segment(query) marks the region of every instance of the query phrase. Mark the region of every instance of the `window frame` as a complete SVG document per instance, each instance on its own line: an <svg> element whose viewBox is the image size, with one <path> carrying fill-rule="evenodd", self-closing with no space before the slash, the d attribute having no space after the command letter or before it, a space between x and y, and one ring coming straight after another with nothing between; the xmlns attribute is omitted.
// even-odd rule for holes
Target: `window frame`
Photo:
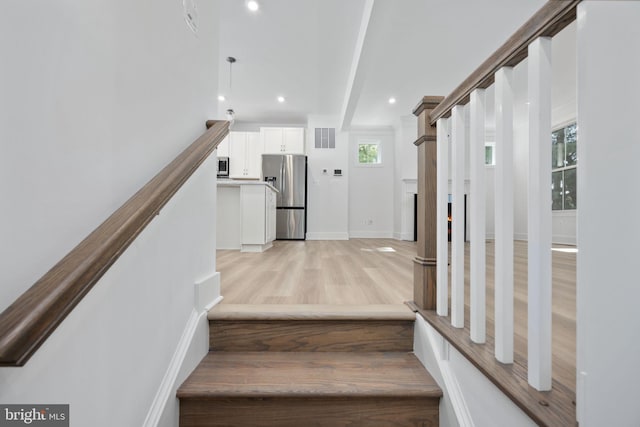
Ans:
<svg viewBox="0 0 640 427"><path fill-rule="evenodd" d="M560 209L554 209L554 191L555 191L553 178L554 174L559 173L561 174L560 182L561 188L565 187L566 180L565 176L566 172L575 172L575 179L577 180L577 174L578 160L577 157L575 163L571 165L565 165L558 167L554 167L552 164L551 173L551 208L553 213L564 212L573 212L577 211L577 199L574 203L576 207L567 208L565 203L566 191L561 191L562 199ZM578 143L577 130L577 121L573 119L553 128L552 130L552 134L560 130L563 130L572 126L576 126L576 147ZM566 143L563 143L563 164L566 159ZM553 158L553 151L554 147L553 143L553 139L551 139L550 150L552 150L552 160ZM577 193L577 181L576 183L575 188L575 193Z"/></svg>
<svg viewBox="0 0 640 427"><path fill-rule="evenodd" d="M496 144L495 141L485 141L484 147L485 153L484 151L485 164L484 162L485 167L495 167L495 148ZM492 149L492 156L491 163L486 163L486 153L487 147L491 147Z"/></svg>
<svg viewBox="0 0 640 427"><path fill-rule="evenodd" d="M355 144L354 163L356 167L362 167L366 168L377 167L384 167L383 143L381 139L370 137L358 137ZM361 145L377 145L377 155L378 163L361 163L359 153Z"/></svg>

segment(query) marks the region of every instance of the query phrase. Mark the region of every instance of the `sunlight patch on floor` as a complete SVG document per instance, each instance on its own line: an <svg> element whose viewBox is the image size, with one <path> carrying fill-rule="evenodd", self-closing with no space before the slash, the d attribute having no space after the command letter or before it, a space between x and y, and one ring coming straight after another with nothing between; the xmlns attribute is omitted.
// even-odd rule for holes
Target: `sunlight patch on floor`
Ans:
<svg viewBox="0 0 640 427"><path fill-rule="evenodd" d="M372 249L365 248L361 248L362 251L369 252L396 252L396 250L394 248L390 247L382 247L378 248Z"/></svg>
<svg viewBox="0 0 640 427"><path fill-rule="evenodd" d="M551 249L552 251L568 253L577 253L579 249L575 248L557 247L552 247Z"/></svg>

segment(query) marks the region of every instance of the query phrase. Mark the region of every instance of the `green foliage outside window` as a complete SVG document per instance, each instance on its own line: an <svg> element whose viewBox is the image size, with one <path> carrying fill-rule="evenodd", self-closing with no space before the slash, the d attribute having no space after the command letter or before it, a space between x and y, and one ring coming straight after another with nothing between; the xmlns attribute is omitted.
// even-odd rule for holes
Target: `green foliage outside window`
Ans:
<svg viewBox="0 0 640 427"><path fill-rule="evenodd" d="M493 165L495 164L494 159L494 146L492 145L485 145L485 165Z"/></svg>
<svg viewBox="0 0 640 427"><path fill-rule="evenodd" d="M380 164L381 162L379 148L379 144L375 143L371 144L371 143L358 144L358 162L361 164Z"/></svg>
<svg viewBox="0 0 640 427"><path fill-rule="evenodd" d="M573 210L577 208L577 181L576 177L577 165L577 128L576 124L572 124L552 132L552 210Z"/></svg>

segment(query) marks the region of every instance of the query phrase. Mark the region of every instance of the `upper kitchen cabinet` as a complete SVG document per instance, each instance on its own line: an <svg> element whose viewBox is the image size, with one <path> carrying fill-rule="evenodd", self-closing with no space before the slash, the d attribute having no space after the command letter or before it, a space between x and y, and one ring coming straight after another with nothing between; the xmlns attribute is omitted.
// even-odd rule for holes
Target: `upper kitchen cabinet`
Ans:
<svg viewBox="0 0 640 427"><path fill-rule="evenodd" d="M217 149L217 156L220 157L229 157L229 136L228 134L218 146Z"/></svg>
<svg viewBox="0 0 640 427"><path fill-rule="evenodd" d="M263 127L260 131L264 147L264 154L304 154L304 142L305 128L287 128Z"/></svg>
<svg viewBox="0 0 640 427"><path fill-rule="evenodd" d="M241 179L260 179L261 171L261 165L262 145L260 139L260 134L257 132L230 132L229 137L229 156L230 178Z"/></svg>

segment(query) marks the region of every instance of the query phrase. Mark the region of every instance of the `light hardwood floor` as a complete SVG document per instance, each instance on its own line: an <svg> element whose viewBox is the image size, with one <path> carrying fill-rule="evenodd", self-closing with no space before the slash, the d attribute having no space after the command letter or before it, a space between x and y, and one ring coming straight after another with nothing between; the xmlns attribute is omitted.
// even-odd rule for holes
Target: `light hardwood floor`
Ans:
<svg viewBox="0 0 640 427"><path fill-rule="evenodd" d="M347 241L276 241L273 248L260 254L225 250L217 252L218 269L221 273L221 290L225 303L246 304L397 304L412 299L413 291L413 259L415 255L415 243L385 239L354 239ZM398 252L378 252L377 248L391 247Z"/></svg>
<svg viewBox="0 0 640 427"><path fill-rule="evenodd" d="M273 248L260 254L231 251L217 251L218 270L221 274L221 292L224 297L223 303L246 304L396 304L413 299L413 261L416 251L416 243L387 239L354 239L347 241L276 241ZM575 391L575 322L576 304L575 253L553 252L553 376ZM515 253L514 292L515 302L515 354L526 361L527 303L527 242L516 241L514 245ZM487 335L493 335L493 285L494 243L487 241ZM469 319L469 244L465 247L466 319ZM392 247L396 252L384 252L377 249Z"/></svg>

